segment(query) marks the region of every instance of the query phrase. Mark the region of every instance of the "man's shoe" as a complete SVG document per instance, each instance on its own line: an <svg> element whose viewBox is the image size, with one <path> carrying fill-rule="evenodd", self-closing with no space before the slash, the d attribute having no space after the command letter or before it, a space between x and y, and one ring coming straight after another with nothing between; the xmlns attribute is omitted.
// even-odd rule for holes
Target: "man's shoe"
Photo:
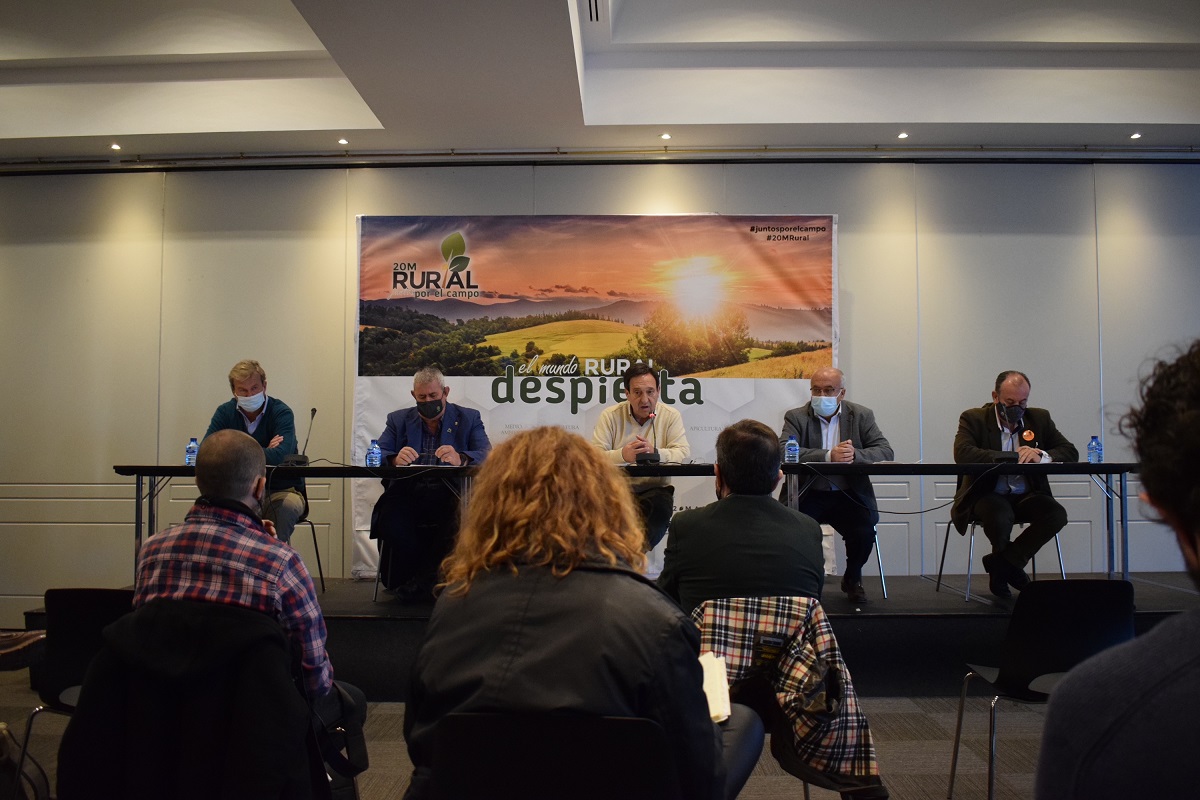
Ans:
<svg viewBox="0 0 1200 800"><path fill-rule="evenodd" d="M989 577L989 589L993 595L1002 598L1011 598L1012 594L1008 587L1009 570L1010 566L999 556L995 554L986 554L982 559L984 567Z"/></svg>
<svg viewBox="0 0 1200 800"><path fill-rule="evenodd" d="M1009 567L1009 573L1007 579L1009 584L1018 591L1022 590L1030 583L1030 579L1027 573L1020 567L1015 566L1003 559L1000 559Z"/></svg>
<svg viewBox="0 0 1200 800"><path fill-rule="evenodd" d="M846 577L843 577L841 581L841 590L847 594L849 600L854 603L865 603L869 601L861 580L851 581Z"/></svg>

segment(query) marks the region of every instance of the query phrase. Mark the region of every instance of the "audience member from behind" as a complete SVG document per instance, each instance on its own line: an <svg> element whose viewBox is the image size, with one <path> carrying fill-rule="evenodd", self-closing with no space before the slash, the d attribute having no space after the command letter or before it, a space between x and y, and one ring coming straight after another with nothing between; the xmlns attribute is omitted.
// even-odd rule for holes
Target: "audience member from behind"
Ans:
<svg viewBox="0 0 1200 800"><path fill-rule="evenodd" d="M761 721L748 709L736 705L731 720L718 726L710 721L698 660L700 639L696 626L644 576L643 533L624 477L587 441L554 426L521 432L497 446L479 472L463 526L444 567L446 578L413 669L403 731L415 772L406 799L432 797L433 740L438 720L448 713L482 711L565 712L650 718L662 726L672 751L683 798L735 797L758 759L764 739Z"/></svg>
<svg viewBox="0 0 1200 800"><path fill-rule="evenodd" d="M259 517L266 490L264 448L246 433L222 429L206 437L199 450L196 467L196 484L202 494L181 523L149 538L139 553L135 582L135 609L157 598L222 603L256 610L277 620L300 654L305 690L322 730L339 721L351 733L360 733L366 712L365 696L355 686L335 681L326 648L326 629L310 575L295 549L275 539L275 524Z"/></svg>
<svg viewBox="0 0 1200 800"><path fill-rule="evenodd" d="M664 567L657 584L689 613L708 599L734 597L803 596L820 598L824 579L823 557L820 526L811 518L776 501L772 494L781 481L780 451L775 433L761 422L746 419L725 428L717 437L715 475L717 501L701 508L679 512L670 524Z"/></svg>
<svg viewBox="0 0 1200 800"><path fill-rule="evenodd" d="M267 384L265 372L258 361L244 359L233 366L228 377L233 398L215 409L205 438L220 430L235 430L247 433L263 448L267 465L278 466L288 456L298 453L293 411L278 398L266 396ZM263 516L275 524L277 537L287 543L305 507L303 478L284 478L272 476L269 482L267 495L263 503Z"/></svg>
<svg viewBox="0 0 1200 800"><path fill-rule="evenodd" d="M1192 610L1176 614L1134 640L1098 654L1070 671L1051 695L1038 765L1035 796L1041 800L1195 797L1197 780L1188 765L1200 749L1200 611ZM1141 407L1131 410L1122 421L1122 431L1132 437L1143 489L1141 497L1174 532L1193 582L1200 588L1200 343L1198 339L1174 362L1159 361L1141 387Z"/></svg>

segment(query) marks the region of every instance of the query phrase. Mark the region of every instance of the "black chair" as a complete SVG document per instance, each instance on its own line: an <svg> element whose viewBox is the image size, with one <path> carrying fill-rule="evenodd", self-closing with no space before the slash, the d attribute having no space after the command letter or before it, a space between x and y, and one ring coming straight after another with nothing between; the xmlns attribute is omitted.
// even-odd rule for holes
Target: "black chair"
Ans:
<svg viewBox="0 0 1200 800"><path fill-rule="evenodd" d="M651 719L574 714L498 713L452 713L440 719L434 732L432 771L432 796L437 800L560 800L566 796L574 800L679 800L680 789L665 731Z"/></svg>
<svg viewBox="0 0 1200 800"><path fill-rule="evenodd" d="M307 487L302 485L300 491L303 498L304 506L302 513L296 523L296 528L301 524L306 524L310 527L317 564L320 583L322 594L326 590L319 550L319 546L314 523L309 518L310 509L307 491Z"/></svg>
<svg viewBox="0 0 1200 800"><path fill-rule="evenodd" d="M997 704L1001 699L1030 704L1046 703L1053 687L1062 676L1077 664L1107 648L1132 639L1134 635L1134 597L1132 584L1126 581L1073 580L1032 582L1018 595L999 657L999 666L970 665L962 685L951 765L948 798L952 798L962 729L963 713L969 685L973 678L982 678L994 695L990 707L988 780L988 799L994 798L995 780Z"/></svg>
<svg viewBox="0 0 1200 800"><path fill-rule="evenodd" d="M68 716L73 712L89 665L103 645L102 631L107 625L132 611L133 589L64 588L47 590L44 597L46 631L44 657L30 678L43 704L30 711L16 771L19 775L27 757L34 721L41 713L50 712Z"/></svg>
<svg viewBox="0 0 1200 800"><path fill-rule="evenodd" d="M225 798L229 800L323 800L330 796L330 783L321 760L309 707L301 687L299 657L277 621L265 614L232 605L184 600L153 600L109 627L107 641L93 661L59 749L58 786L59 798L121 797L125 800Z"/></svg>

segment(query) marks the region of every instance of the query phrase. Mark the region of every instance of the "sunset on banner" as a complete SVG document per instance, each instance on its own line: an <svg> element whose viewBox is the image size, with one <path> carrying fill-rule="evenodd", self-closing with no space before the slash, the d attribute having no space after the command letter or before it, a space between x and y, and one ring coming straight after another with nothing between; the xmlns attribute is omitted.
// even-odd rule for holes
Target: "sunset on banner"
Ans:
<svg viewBox="0 0 1200 800"><path fill-rule="evenodd" d="M440 364L447 375L496 376L507 374L579 376L611 375L618 361L649 360L675 377L806 379L816 368L833 363L835 328L836 236L833 216L643 216L361 217L360 224L359 376L407 375L430 363Z"/></svg>

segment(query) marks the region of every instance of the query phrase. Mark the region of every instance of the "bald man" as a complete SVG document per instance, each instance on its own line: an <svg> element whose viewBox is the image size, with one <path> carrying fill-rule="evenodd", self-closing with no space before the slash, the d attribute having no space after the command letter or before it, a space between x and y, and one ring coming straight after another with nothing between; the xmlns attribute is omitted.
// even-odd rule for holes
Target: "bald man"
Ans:
<svg viewBox="0 0 1200 800"><path fill-rule="evenodd" d="M182 523L150 537L139 553L135 582L135 609L157 598L220 603L256 610L278 621L299 652L306 694L323 731L331 720L341 721L347 729L361 728L366 712L364 693L349 684L335 681L326 648L326 628L310 575L296 550L276 538L274 522L262 518L261 511L267 488L265 455L262 445L245 432L227 429L213 432L201 444L196 463L196 482L201 494Z"/></svg>
<svg viewBox="0 0 1200 800"><path fill-rule="evenodd" d="M876 424L873 411L867 407L845 401L844 373L835 367L823 367L814 372L810 380L811 402L786 413L780 440L781 448L794 435L800 447L800 462L871 463L893 459L893 449ZM862 569L874 547L879 516L877 501L868 475L852 475L802 480L796 509L821 523L831 525L843 538L846 551L846 565L840 587L851 602L862 603L868 600L862 582Z"/></svg>

